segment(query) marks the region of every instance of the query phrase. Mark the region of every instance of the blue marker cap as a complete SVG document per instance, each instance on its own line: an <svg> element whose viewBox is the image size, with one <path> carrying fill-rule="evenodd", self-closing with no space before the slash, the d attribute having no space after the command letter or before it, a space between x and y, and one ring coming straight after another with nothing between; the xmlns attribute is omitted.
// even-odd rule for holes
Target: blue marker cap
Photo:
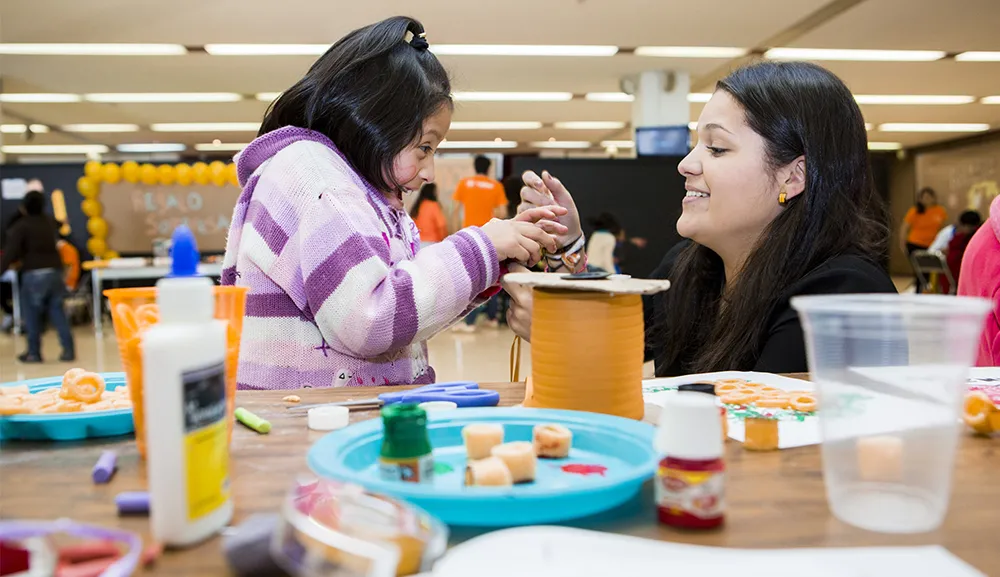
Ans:
<svg viewBox="0 0 1000 577"><path fill-rule="evenodd" d="M197 276L197 267L200 261L200 254L194 234L188 226L182 224L175 228L172 237L172 244L171 251L172 263L170 277L182 277Z"/></svg>

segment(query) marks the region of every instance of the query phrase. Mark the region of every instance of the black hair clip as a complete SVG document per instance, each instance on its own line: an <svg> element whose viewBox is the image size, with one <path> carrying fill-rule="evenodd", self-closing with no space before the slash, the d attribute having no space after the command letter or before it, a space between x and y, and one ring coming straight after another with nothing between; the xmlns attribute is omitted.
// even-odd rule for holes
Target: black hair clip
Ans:
<svg viewBox="0 0 1000 577"><path fill-rule="evenodd" d="M429 44L426 38L426 33L420 33L413 36L409 43L415 48L422 51L429 49Z"/></svg>

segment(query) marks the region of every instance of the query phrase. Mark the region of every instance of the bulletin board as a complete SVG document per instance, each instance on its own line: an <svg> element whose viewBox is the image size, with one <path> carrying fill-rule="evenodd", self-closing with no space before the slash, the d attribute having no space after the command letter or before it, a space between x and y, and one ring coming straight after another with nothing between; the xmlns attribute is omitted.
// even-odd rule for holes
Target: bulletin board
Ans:
<svg viewBox="0 0 1000 577"><path fill-rule="evenodd" d="M929 187L935 190L938 196L938 200L948 211L951 217L957 217L959 213L965 210L976 210L985 218L989 212L990 202L1000 194L1000 139L967 146L958 147L953 149L920 153L916 157L916 177L917 191L924 187Z"/></svg>
<svg viewBox="0 0 1000 577"><path fill-rule="evenodd" d="M114 259L122 253L151 253L154 240L169 238L177 225L186 224L192 229L202 252L224 252L231 217L240 192L235 165L221 162L185 164L142 165L132 162L118 164L90 161L84 167L84 176L78 180L77 187L83 199L81 209L87 217L88 251L97 258Z"/></svg>

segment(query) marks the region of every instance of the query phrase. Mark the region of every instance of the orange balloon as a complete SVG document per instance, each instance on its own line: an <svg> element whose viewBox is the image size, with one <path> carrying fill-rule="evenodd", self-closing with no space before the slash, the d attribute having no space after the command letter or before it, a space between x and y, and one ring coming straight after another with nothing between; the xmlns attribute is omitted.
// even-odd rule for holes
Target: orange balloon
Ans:
<svg viewBox="0 0 1000 577"><path fill-rule="evenodd" d="M127 161L121 164L122 177L126 182L135 183L139 181L140 171L138 163L134 161Z"/></svg>
<svg viewBox="0 0 1000 577"><path fill-rule="evenodd" d="M180 163L175 166L175 172L177 183L184 186L189 186L192 182L193 176L191 166L185 163Z"/></svg>
<svg viewBox="0 0 1000 577"><path fill-rule="evenodd" d="M201 185L208 184L210 176L208 165L203 162L195 162L191 168L194 182Z"/></svg>
<svg viewBox="0 0 1000 577"><path fill-rule="evenodd" d="M150 186L157 184L159 180L157 168L153 165L148 163L141 166L140 173L142 183Z"/></svg>

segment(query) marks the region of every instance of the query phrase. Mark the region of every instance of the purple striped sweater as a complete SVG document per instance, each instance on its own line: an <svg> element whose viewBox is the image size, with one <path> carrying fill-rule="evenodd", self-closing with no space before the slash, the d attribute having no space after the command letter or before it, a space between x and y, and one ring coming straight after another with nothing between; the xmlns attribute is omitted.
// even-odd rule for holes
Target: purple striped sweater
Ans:
<svg viewBox="0 0 1000 577"><path fill-rule="evenodd" d="M327 137L311 130L288 126L257 138L235 158L242 191L234 211L222 272L222 284L249 286L237 376L240 389L290 389L303 387L364 386L435 382L434 370L428 365L426 340L473 310L499 279L500 271L494 246L480 228L468 228L417 252L420 244L417 229L399 200L377 191L356 173Z"/></svg>

